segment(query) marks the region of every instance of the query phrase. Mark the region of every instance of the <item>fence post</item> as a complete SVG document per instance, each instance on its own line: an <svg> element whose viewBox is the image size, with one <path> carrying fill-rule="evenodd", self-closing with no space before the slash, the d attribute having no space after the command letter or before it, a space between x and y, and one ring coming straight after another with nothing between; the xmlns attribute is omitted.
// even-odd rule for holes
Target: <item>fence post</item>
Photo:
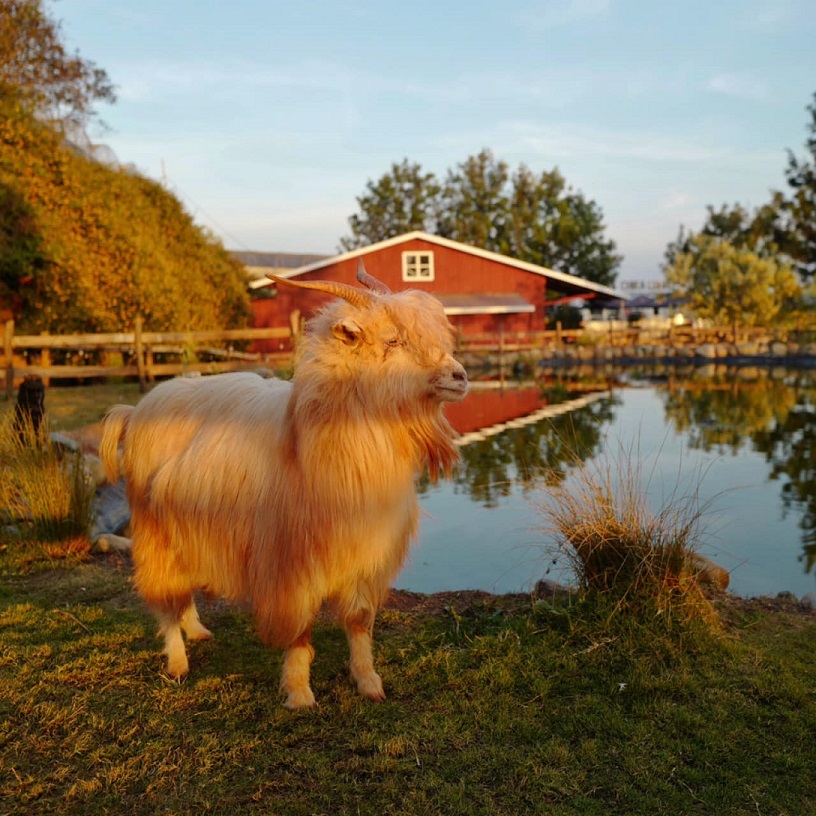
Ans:
<svg viewBox="0 0 816 816"><path fill-rule="evenodd" d="M8 320L5 325L4 340L4 353L6 360L6 392L9 399L13 398L14 394L14 382L13 347L14 324L14 320Z"/></svg>
<svg viewBox="0 0 816 816"><path fill-rule="evenodd" d="M45 347L41 349L40 363L43 368L49 368L51 365L51 357L50 348ZM49 387L51 384L51 379L45 375L43 381L44 386ZM51 332L43 332L42 335L49 335Z"/></svg>
<svg viewBox="0 0 816 816"><path fill-rule="evenodd" d="M145 393L147 389L146 385L145 366L142 337L142 320L141 316L137 316L135 320L135 326L134 330L135 340L135 348L137 368L140 390L141 393Z"/></svg>
<svg viewBox="0 0 816 816"><path fill-rule="evenodd" d="M556 347L560 348L562 344L562 324L560 320L556 322Z"/></svg>

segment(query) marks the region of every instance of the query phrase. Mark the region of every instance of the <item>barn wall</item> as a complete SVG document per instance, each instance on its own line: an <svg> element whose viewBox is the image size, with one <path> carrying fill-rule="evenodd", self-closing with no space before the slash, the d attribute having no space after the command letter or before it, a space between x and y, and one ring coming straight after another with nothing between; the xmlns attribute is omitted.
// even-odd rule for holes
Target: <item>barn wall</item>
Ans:
<svg viewBox="0 0 816 816"><path fill-rule="evenodd" d="M546 297L546 277L510 267L496 261L467 254L420 239L412 240L382 249L363 257L367 271L395 291L405 289L407 285L402 280L402 252L407 251L429 251L434 252L435 280L427 283L415 282L411 286L435 294L500 294L517 293L536 307L536 313L526 314L453 316L450 321L464 334L498 332L502 322L505 332L541 331L547 327L542 305ZM277 298L253 301L254 326L264 327L289 325L290 314L297 309L306 319L329 300L329 296L280 286ZM356 272L358 261L357 257L327 265L316 271L298 276L298 280L331 280L357 285ZM274 350L265 348L258 345L260 351Z"/></svg>

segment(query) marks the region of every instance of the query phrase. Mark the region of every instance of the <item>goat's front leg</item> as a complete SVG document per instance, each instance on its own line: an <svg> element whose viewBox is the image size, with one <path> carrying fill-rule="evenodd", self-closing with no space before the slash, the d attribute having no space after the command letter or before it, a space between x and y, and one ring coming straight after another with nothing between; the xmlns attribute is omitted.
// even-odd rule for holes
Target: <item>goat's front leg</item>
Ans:
<svg viewBox="0 0 816 816"><path fill-rule="evenodd" d="M365 698L375 701L380 702L386 699L381 678L375 670L373 665L372 638L373 629L376 612L371 609L362 609L346 617L343 621L350 649L350 671L352 679L356 684L358 692Z"/></svg>
<svg viewBox="0 0 816 816"><path fill-rule="evenodd" d="M287 709L294 710L314 706L315 698L310 685L310 665L314 657L314 650L311 644L311 627L308 627L303 633L290 644L285 653L280 689L287 696L284 705Z"/></svg>

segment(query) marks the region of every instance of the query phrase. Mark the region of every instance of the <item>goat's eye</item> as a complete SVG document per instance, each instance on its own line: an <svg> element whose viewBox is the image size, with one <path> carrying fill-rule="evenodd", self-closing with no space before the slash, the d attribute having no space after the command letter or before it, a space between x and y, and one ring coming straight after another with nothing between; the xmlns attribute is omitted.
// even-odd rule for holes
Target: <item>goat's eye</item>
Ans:
<svg viewBox="0 0 816 816"><path fill-rule="evenodd" d="M385 344L387 348L392 349L398 347L402 345L402 340L398 337L396 337L391 339L387 340Z"/></svg>

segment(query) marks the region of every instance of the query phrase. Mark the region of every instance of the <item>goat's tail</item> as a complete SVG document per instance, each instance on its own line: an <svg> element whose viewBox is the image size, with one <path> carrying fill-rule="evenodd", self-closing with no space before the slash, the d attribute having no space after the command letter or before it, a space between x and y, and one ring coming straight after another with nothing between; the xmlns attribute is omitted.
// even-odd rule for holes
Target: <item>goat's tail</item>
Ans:
<svg viewBox="0 0 816 816"><path fill-rule="evenodd" d="M102 439L99 448L99 456L104 467L107 481L114 484L120 477L119 455L119 445L126 432L128 420L134 408L129 405L116 405L108 410L104 419Z"/></svg>

